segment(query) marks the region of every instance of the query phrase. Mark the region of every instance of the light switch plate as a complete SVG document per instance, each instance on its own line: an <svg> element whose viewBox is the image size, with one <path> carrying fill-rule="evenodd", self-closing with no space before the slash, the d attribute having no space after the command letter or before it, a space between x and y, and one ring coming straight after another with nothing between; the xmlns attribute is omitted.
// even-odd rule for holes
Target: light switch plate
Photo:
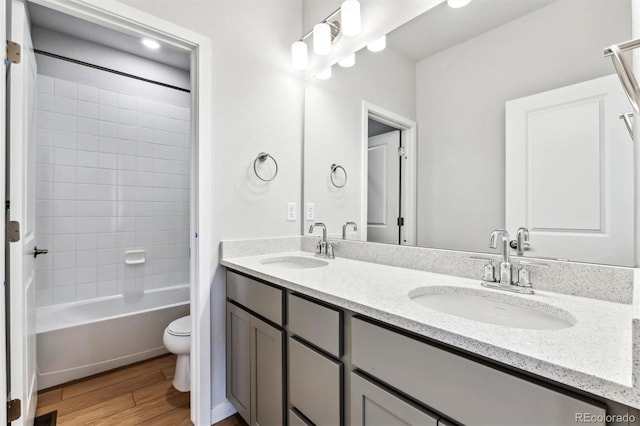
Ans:
<svg viewBox="0 0 640 426"><path fill-rule="evenodd" d="M287 221L295 221L296 219L296 202L288 202L287 205Z"/></svg>
<svg viewBox="0 0 640 426"><path fill-rule="evenodd" d="M306 203L305 206L305 218L307 221L311 221L315 219L315 204L313 203Z"/></svg>

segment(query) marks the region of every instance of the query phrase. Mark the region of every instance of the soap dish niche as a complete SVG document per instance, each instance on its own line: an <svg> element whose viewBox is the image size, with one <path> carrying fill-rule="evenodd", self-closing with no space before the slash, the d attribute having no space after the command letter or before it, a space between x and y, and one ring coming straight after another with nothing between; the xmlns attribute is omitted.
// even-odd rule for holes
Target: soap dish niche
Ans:
<svg viewBox="0 0 640 426"><path fill-rule="evenodd" d="M146 260L145 250L130 250L125 252L125 263L130 265L145 264Z"/></svg>

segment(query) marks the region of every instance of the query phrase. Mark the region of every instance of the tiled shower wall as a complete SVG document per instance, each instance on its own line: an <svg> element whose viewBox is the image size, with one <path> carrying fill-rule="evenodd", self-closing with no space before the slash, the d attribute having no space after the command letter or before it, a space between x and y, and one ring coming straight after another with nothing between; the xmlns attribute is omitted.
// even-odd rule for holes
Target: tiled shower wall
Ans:
<svg viewBox="0 0 640 426"><path fill-rule="evenodd" d="M37 160L36 181L38 247L49 248L49 255L37 258L36 305L41 306L119 294L136 293L145 290L189 283L189 245L190 113L188 108L45 76L39 74L36 116ZM146 250L146 264L126 265L125 257L126 250Z"/></svg>

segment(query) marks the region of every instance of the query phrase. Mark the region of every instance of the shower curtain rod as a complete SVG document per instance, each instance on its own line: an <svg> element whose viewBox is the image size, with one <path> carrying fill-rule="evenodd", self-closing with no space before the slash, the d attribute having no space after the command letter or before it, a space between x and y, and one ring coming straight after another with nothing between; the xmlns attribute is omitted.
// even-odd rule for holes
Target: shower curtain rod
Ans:
<svg viewBox="0 0 640 426"><path fill-rule="evenodd" d="M80 65L92 68L111 73L130 78L176 90L188 93L190 93L190 90L153 80L116 70L78 60L38 49L34 49L34 53L46 56Z"/></svg>

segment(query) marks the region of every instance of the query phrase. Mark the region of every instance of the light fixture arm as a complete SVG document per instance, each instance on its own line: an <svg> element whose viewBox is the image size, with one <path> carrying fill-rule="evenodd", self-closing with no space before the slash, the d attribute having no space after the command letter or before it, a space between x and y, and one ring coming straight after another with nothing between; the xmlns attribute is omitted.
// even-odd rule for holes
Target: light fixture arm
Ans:
<svg viewBox="0 0 640 426"><path fill-rule="evenodd" d="M328 24L331 28L332 38L332 42L336 38L340 30L340 25L339 21L332 21L332 19L336 17L340 12L341 8L338 8L320 22L320 23L324 23ZM311 29L301 37L298 41L303 41L310 37L313 33L313 29Z"/></svg>

